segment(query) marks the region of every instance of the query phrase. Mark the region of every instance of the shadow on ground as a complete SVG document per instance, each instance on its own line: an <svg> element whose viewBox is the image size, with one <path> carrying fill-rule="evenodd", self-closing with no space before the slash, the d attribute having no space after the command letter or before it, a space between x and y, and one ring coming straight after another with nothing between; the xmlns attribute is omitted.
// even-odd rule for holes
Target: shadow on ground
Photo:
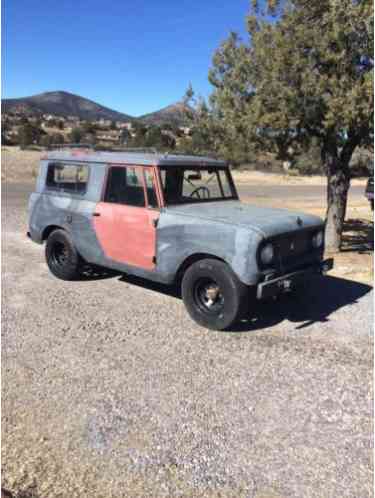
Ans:
<svg viewBox="0 0 375 498"><path fill-rule="evenodd" d="M288 294L284 294L276 300L258 302L254 308L249 310L248 316L236 325L231 331L236 332L244 332L270 328L277 325L286 320L296 324L296 329L306 328L315 323L328 322L331 314L344 307L356 303L362 297L372 290L371 286L351 280L335 277L317 275L308 282L308 288Z"/></svg>
<svg viewBox="0 0 375 498"><path fill-rule="evenodd" d="M249 299L248 311L244 319L233 327L229 332L249 332L273 327L286 320L297 324L296 329L305 328L315 323L328 321L330 315L342 307L356 303L359 299L372 290L371 286L351 280L336 277L315 275L306 284L306 288L287 294L281 295L278 299L259 301L255 299ZM111 278L117 278L119 282L125 283L181 300L181 295L179 289L175 287L153 282L142 278L123 274L111 270L96 268L88 268L82 275L81 280L99 280Z"/></svg>
<svg viewBox="0 0 375 498"><path fill-rule="evenodd" d="M89 265L83 267L80 273L78 280L83 281L102 280L121 276L122 274L113 270L105 268L97 267Z"/></svg>
<svg viewBox="0 0 375 498"><path fill-rule="evenodd" d="M356 303L359 299L372 290L371 286L346 279L335 277L317 275L310 280L306 289L281 296L277 300L257 301L249 301L249 309L246 317L229 331L234 332L249 332L272 327L286 320L297 324L297 329L305 328L317 322L327 322L332 313L345 306ZM176 298L181 298L179 290L173 287L155 283L136 277L123 275L119 280L126 283Z"/></svg>
<svg viewBox="0 0 375 498"><path fill-rule="evenodd" d="M361 254L366 254L373 252L374 244L374 222L366 219L348 219L344 225L342 247L342 252L357 252Z"/></svg>

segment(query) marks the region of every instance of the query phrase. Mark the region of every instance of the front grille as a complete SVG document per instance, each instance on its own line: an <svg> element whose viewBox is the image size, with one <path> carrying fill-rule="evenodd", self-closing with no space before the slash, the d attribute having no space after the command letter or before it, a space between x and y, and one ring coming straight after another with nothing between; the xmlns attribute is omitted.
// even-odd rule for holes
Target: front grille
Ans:
<svg viewBox="0 0 375 498"><path fill-rule="evenodd" d="M274 244L275 252L275 261L277 270L281 271L298 266L303 262L307 260L309 255L311 255L312 259L316 259L317 253L322 252L319 250L314 250L311 241L313 234L316 230L301 230L276 237L270 241Z"/></svg>

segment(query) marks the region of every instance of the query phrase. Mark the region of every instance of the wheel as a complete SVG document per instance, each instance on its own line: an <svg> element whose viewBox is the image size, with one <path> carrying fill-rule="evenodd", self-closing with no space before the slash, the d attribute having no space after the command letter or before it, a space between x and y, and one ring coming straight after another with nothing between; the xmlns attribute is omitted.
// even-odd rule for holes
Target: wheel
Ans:
<svg viewBox="0 0 375 498"><path fill-rule="evenodd" d="M186 271L183 277L182 284L182 295L185 306L192 319L200 325L213 330L225 330L232 326L241 316L246 308L246 299L248 295L248 289L237 277L227 264L221 261L213 259L205 259L192 264Z"/></svg>
<svg viewBox="0 0 375 498"><path fill-rule="evenodd" d="M69 234L63 230L55 230L48 237L46 245L45 253L47 264L53 275L63 280L74 280L79 276L82 263L82 260L74 246L73 242Z"/></svg>

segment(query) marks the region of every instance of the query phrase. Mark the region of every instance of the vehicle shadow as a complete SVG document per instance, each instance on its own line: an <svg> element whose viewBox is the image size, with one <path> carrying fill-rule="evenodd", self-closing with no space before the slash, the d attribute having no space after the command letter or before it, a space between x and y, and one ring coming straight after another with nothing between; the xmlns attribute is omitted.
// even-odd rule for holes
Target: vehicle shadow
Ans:
<svg viewBox="0 0 375 498"><path fill-rule="evenodd" d="M109 269L100 267L96 267L91 265L86 265L81 269L80 274L77 280L80 281L89 281L102 280L117 277L123 275L116 271Z"/></svg>
<svg viewBox="0 0 375 498"><path fill-rule="evenodd" d="M276 300L257 301L249 298L249 306L245 318L225 332L250 332L275 326L286 320L297 324L296 329L303 329L315 323L328 321L331 314L343 307L355 303L362 297L372 290L371 286L351 280L336 277L316 275L309 280L308 287L297 292L282 295ZM134 285L181 300L180 290L175 286L170 286L153 282L137 277L122 274L119 281Z"/></svg>
<svg viewBox="0 0 375 498"><path fill-rule="evenodd" d="M296 324L296 329L306 328L315 323L321 323L329 321L329 316L340 308L356 303L362 297L372 290L371 286L354 281L336 277L317 275L309 281L308 287L297 292L282 295L276 300L258 301L254 308L250 306L246 317L227 332L250 332L275 326L286 320Z"/></svg>
<svg viewBox="0 0 375 498"><path fill-rule="evenodd" d="M361 254L368 254L373 252L374 246L374 222L366 219L350 219L345 222L343 232L342 245L341 252L357 252Z"/></svg>
<svg viewBox="0 0 375 498"><path fill-rule="evenodd" d="M118 281L126 283L133 285L149 290L157 292L174 298L181 299L181 293L177 286L169 285L164 284L155 282L135 276L124 274L122 274Z"/></svg>

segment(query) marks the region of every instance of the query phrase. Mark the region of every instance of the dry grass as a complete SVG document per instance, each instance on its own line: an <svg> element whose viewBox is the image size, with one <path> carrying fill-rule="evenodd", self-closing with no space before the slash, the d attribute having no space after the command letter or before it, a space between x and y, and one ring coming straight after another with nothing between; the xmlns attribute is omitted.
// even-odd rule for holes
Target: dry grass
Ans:
<svg viewBox="0 0 375 498"><path fill-rule="evenodd" d="M253 185L260 185L258 186L267 185L326 185L326 177L317 175L315 176L300 176L293 174L268 173L257 171L248 171L234 170L232 173L236 183L239 184L246 184L250 183ZM353 185L361 185L365 186L367 180L361 178L359 179L353 179L351 183Z"/></svg>
<svg viewBox="0 0 375 498"><path fill-rule="evenodd" d="M39 168L39 163L42 153L39 151L29 150L23 151L16 147L2 147L1 154L1 177L2 181L13 182L33 182L37 176Z"/></svg>

